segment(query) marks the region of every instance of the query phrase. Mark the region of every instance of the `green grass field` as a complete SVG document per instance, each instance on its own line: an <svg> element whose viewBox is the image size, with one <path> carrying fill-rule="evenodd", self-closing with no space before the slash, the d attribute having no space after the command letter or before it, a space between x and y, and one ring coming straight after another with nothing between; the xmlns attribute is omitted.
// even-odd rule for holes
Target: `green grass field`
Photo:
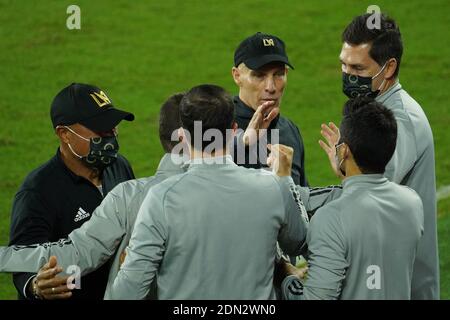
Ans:
<svg viewBox="0 0 450 320"><path fill-rule="evenodd" d="M152 175L163 152L159 144L157 132L159 105L170 95L201 83L215 83L237 93L231 77L231 70L234 49L244 37L259 31L276 34L285 40L291 61L296 68L290 74L281 112L300 126L306 147L306 169L311 185L323 185L337 182L328 166L328 161L317 142L320 137L320 123L338 120L345 97L341 92L341 76L338 55L341 47L340 36L343 29L353 17L364 12L373 1L285 1L281 2L267 1L140 1L66 1L14 1L0 0L0 108L1 114L0 137L0 245L7 245L10 214L13 196L26 175L33 169L54 155L58 142L53 132L49 116L50 101L60 89L72 82L93 83L104 89L118 106L135 113L137 119L132 123L123 123L120 128L121 152L130 160L138 177ZM450 160L449 156L450 96L450 45L447 35L450 19L450 3L446 0L376 1L382 10L395 18L401 27L405 48L400 75L401 84L424 108L433 129L436 149L437 186L450 185ZM450 299L450 197L438 203L442 298ZM75 2L81 9L81 30L67 30L66 25L66 8ZM16 299L10 274L0 274L0 299Z"/></svg>

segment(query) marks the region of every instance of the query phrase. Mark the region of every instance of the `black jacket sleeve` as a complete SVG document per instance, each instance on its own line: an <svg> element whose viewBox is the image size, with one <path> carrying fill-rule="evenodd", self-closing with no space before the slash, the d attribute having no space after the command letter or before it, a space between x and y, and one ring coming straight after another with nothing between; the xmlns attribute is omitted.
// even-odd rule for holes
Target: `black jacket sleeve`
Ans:
<svg viewBox="0 0 450 320"><path fill-rule="evenodd" d="M298 126L292 123L295 128L295 130L298 135L298 139L300 155L300 173L299 171L300 177L300 181L299 185L304 187L308 187L309 186L306 175L305 170L305 150L303 140L299 129Z"/></svg>
<svg viewBox="0 0 450 320"><path fill-rule="evenodd" d="M55 224L56 216L55 212L46 206L42 197L38 192L31 190L21 190L16 195L14 200L11 218L10 237L9 245L26 245L49 242L51 237L53 227ZM28 295L24 296L25 287L28 281L34 274L32 273L13 273L13 281L18 293L20 299L33 299Z"/></svg>

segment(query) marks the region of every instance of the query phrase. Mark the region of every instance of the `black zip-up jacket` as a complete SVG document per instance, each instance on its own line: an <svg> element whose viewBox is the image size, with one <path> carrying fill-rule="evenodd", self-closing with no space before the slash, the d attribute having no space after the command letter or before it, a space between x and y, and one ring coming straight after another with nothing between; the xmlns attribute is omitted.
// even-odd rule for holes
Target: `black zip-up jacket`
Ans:
<svg viewBox="0 0 450 320"><path fill-rule="evenodd" d="M28 175L15 196L11 215L10 238L10 245L27 245L57 241L62 238L66 238L71 231L79 227L85 222L89 220L96 207L102 202L104 196L118 184L134 178L134 174L127 160L119 155L117 160L110 166L105 169L102 175L102 194L99 189L86 179L75 174L67 168L62 160L58 149L57 154L47 162L33 171ZM103 299L109 272L109 263L105 263L101 268L81 278L81 289L73 290L72 299L92 299L99 300ZM14 273L13 280L19 295L19 299L33 299L25 290L28 282L34 274L30 273Z"/></svg>
<svg viewBox="0 0 450 320"><path fill-rule="evenodd" d="M271 143L271 129L279 129L279 143L292 147L294 151L292 168L292 172L291 176L296 184L302 186L308 186L308 184L304 168L304 146L300 132L297 126L290 120L280 115L272 121L267 131L267 143ZM238 125L238 128L245 130L247 127L254 113L254 110L248 106L237 96L233 99L235 107L235 119ZM237 155L237 149L235 144L234 154L233 152L234 161L239 165L250 168L260 168L267 167L266 162L266 158L260 158L257 151L257 147L252 150L249 148L245 148L245 162L241 164ZM257 159L256 163L251 163L252 158L249 155L250 152L255 152L254 157Z"/></svg>

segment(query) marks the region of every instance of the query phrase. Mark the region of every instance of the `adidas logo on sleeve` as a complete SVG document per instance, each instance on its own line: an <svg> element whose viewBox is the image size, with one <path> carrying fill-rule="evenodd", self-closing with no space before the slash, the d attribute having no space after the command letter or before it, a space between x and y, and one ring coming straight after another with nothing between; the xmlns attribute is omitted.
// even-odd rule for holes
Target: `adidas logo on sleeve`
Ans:
<svg viewBox="0 0 450 320"><path fill-rule="evenodd" d="M80 207L78 210L78 211L74 219L75 222L77 222L85 219L89 217L90 215L91 214L87 212Z"/></svg>

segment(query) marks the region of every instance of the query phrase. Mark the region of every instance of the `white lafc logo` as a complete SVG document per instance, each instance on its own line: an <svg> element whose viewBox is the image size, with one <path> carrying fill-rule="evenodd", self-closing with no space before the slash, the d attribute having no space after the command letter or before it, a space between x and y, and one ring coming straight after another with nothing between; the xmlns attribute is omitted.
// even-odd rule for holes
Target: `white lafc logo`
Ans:
<svg viewBox="0 0 450 320"><path fill-rule="evenodd" d="M264 38L263 41L263 45L266 46L275 46L274 41L274 40L269 38L269 39Z"/></svg>
<svg viewBox="0 0 450 320"><path fill-rule="evenodd" d="M90 216L90 213L87 212L80 207L78 210L78 211L74 219L75 222L77 222L87 218Z"/></svg>

